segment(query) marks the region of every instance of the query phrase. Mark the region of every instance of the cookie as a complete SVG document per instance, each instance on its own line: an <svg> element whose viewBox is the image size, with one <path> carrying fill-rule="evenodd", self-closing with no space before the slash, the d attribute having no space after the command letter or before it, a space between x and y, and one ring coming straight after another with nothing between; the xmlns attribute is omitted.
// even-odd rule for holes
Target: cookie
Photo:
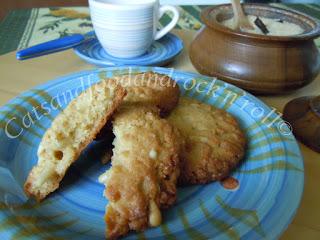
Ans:
<svg viewBox="0 0 320 240"><path fill-rule="evenodd" d="M178 84L172 79L168 75L161 74L154 72L143 72L145 73L132 74L115 76L112 79L125 88L127 92L123 105L146 105L155 106L159 108L162 115L168 114L171 110L175 108L178 103L180 93Z"/></svg>
<svg viewBox="0 0 320 240"><path fill-rule="evenodd" d="M168 118L169 122L180 130L186 141L185 148L182 155L182 161L181 172L179 180L179 184L201 184L223 179L229 175L232 170L236 167L243 157L245 152L246 142L245 136L235 118L225 111L192 99L185 98L181 98L177 107L172 112Z"/></svg>
<svg viewBox="0 0 320 240"><path fill-rule="evenodd" d="M24 189L27 195L35 198L39 201L46 197L50 193L56 190L70 165L77 159L84 148L92 141L120 104L125 96L126 90L114 81L109 80L107 81L102 81L92 86L82 93L69 104L53 121L50 128L45 132L38 149L38 163L31 171L25 183Z"/></svg>
<svg viewBox="0 0 320 240"><path fill-rule="evenodd" d="M112 167L98 179L107 186L104 194L110 202L106 208L105 220L107 225L106 236L112 239L125 235L131 230L140 231L144 230L149 226L154 227L161 224L161 209L171 206L176 201L176 186L180 168L179 165L179 155L181 147L177 130L169 124L167 120L159 118L158 109L141 106L122 108L121 111L116 113L114 117L113 127L113 131L115 135L112 163Z"/></svg>

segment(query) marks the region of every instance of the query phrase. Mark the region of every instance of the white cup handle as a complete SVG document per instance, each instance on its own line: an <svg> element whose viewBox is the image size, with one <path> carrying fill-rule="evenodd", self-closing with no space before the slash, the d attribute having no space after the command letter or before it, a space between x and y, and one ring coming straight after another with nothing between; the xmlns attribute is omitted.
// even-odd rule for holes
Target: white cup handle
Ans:
<svg viewBox="0 0 320 240"><path fill-rule="evenodd" d="M179 12L177 8L172 6L164 5L159 8L159 20L165 12L170 11L173 13L173 17L170 23L164 27L160 30L156 32L155 36L155 40L157 40L161 38L174 28L177 23L179 19Z"/></svg>

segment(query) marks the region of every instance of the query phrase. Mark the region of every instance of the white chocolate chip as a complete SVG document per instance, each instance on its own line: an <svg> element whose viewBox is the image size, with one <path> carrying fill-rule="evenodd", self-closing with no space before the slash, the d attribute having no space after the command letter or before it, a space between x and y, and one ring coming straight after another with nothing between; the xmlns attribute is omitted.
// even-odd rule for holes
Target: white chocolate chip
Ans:
<svg viewBox="0 0 320 240"><path fill-rule="evenodd" d="M149 157L152 159L156 159L157 157L157 153L153 148L149 153Z"/></svg>
<svg viewBox="0 0 320 240"><path fill-rule="evenodd" d="M106 171L106 172L99 176L98 181L103 184L106 184L110 177L110 175L109 171Z"/></svg>
<svg viewBox="0 0 320 240"><path fill-rule="evenodd" d="M160 225L162 221L162 218L161 213L159 209L154 200L150 200L150 204L149 220L149 224L151 227L155 227Z"/></svg>

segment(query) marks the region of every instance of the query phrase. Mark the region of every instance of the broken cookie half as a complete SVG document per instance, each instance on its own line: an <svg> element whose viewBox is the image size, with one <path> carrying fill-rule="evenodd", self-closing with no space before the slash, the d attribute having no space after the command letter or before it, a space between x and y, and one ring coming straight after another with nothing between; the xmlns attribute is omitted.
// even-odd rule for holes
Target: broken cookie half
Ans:
<svg viewBox="0 0 320 240"><path fill-rule="evenodd" d="M105 220L107 225L106 236L109 239L114 239L125 235L131 230L138 231L142 231L149 227L154 227L160 225L162 220L160 209L168 207L174 203L176 199L176 185L180 170L179 167L180 137L178 131L165 119L160 119L157 108L151 108L144 106L122 108L114 115L113 129L115 136L112 163L112 167L98 179L106 186L104 195L108 198L109 202L106 208Z"/></svg>
<svg viewBox="0 0 320 240"><path fill-rule="evenodd" d="M38 163L31 171L25 183L24 189L27 195L34 198L39 201L43 199L50 193L56 190L59 186L60 182L73 162L77 160L82 151L95 137L110 118L113 113L121 103L126 94L126 90L114 81L109 79L100 82L92 86L82 93L69 104L54 120L50 128L45 132L38 149Z"/></svg>

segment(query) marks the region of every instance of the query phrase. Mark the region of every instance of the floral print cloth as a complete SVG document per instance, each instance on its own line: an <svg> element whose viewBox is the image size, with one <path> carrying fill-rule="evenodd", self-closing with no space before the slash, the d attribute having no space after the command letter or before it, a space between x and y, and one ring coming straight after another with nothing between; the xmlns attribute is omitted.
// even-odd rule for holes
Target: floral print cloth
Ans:
<svg viewBox="0 0 320 240"><path fill-rule="evenodd" d="M63 7L59 8L37 8L33 9L17 10L10 12L6 18L0 23L0 54L4 54L11 51L28 47L37 44L72 34L79 33L84 34L93 30L90 18L88 7ZM178 29L199 30L202 25L200 17L201 10L208 6L178 6L181 16L176 27ZM320 20L320 5L312 4L296 4L286 5L274 4L278 6L302 11ZM166 25L171 19L170 14L164 14L159 23L160 27ZM318 38L317 44L320 48L320 42Z"/></svg>

